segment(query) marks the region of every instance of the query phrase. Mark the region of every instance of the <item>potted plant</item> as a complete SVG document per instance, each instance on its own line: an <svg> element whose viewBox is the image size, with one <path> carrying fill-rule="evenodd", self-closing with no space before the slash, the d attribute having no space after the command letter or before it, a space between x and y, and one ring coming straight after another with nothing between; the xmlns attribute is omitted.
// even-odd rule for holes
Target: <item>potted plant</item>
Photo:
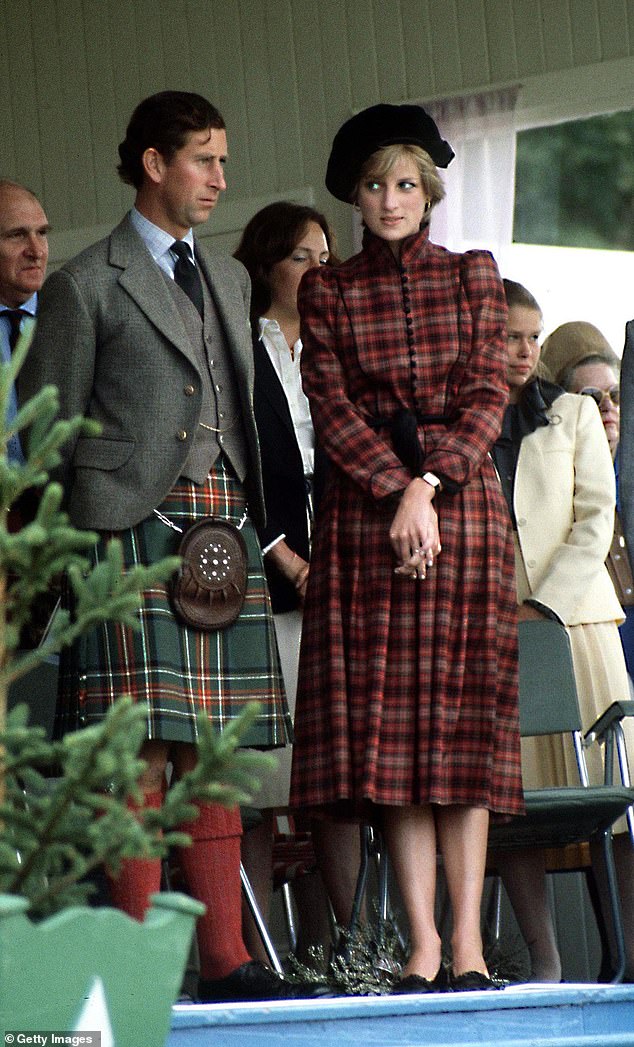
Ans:
<svg viewBox="0 0 634 1047"><path fill-rule="evenodd" d="M80 432L95 433L95 424L83 419L59 420L57 390L47 386L18 412L16 419L0 424L0 556L0 1027L5 1030L101 1031L103 1047L109 1042L121 1047L161 1047L168 1033L171 1006L178 994L195 920L204 907L181 894L157 895L142 925L115 909L88 907L92 872L104 863L115 872L122 858L165 856L171 846L189 842L174 826L195 816L194 799L231 804L245 801L266 756L237 750L240 735L256 711L254 706L220 736L214 733L204 716L200 720L197 767L168 791L163 809L130 810L128 799L141 800L137 782L144 765L138 755L144 736L145 710L123 695L100 724L49 742L42 727L29 725L26 705L7 712L8 688L85 631L106 618L136 626L140 589L167 578L179 563L173 558L123 574L120 544L111 542L105 561L89 570L86 554L98 535L74 529L63 509L61 485L49 481L49 472L59 464L61 444ZM74 593L75 613L59 609L37 649L20 650L20 637L36 603L63 572ZM35 518L12 533L7 526L8 510L24 492L35 487L41 491ZM0 419L6 419L10 389L28 348L28 336L21 339L10 362L0 369ZM9 462L5 449L11 434L30 430L25 463Z"/></svg>

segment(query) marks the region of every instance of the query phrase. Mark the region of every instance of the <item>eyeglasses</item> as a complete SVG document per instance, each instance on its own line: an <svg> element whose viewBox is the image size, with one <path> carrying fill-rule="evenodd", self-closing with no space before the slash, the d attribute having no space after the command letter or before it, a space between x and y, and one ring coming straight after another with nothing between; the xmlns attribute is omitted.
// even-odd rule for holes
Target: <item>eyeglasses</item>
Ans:
<svg viewBox="0 0 634 1047"><path fill-rule="evenodd" d="M609 389L605 390L593 387L586 387L578 391L582 395L591 396L600 408L607 397L611 401L613 405L618 406L620 401L620 391L619 386L614 386Z"/></svg>

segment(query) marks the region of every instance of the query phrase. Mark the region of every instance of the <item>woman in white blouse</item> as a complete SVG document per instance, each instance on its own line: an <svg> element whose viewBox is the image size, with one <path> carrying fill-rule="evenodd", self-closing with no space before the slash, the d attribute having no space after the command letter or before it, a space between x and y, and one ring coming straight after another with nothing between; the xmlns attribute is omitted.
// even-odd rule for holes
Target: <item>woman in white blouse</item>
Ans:
<svg viewBox="0 0 634 1047"><path fill-rule="evenodd" d="M294 715L303 603L308 578L313 507L325 474L325 462L316 446L308 401L302 390L300 371L301 345L297 290L306 270L332 262L332 235L325 217L310 207L280 200L259 211L246 226L235 255L245 266L252 280L251 322L253 334L255 370L254 405L260 443L267 521L260 534L275 620L282 669L290 711ZM312 821L311 830L319 865L337 921L344 926L349 920L359 861L359 830L349 822ZM268 908L271 879L271 853L274 812L287 807L290 781L291 747L276 752L277 769L267 777L253 803L262 811L262 824L243 837L243 859L264 913ZM320 937L316 927L306 938ZM306 925L307 915L300 913L300 922ZM314 899L308 908L315 917Z"/></svg>

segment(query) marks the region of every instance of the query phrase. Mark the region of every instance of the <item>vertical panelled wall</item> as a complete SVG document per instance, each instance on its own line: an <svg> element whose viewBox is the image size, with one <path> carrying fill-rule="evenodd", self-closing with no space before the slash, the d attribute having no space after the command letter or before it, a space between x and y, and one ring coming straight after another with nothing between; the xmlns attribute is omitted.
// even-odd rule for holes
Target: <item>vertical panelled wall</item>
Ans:
<svg viewBox="0 0 634 1047"><path fill-rule="evenodd" d="M116 150L132 108L142 96L169 87L199 91L214 100L225 116L229 130L228 190L207 232L224 248L233 246L240 226L265 201L286 196L314 200L331 215L338 229L343 254L349 246L347 209L329 198L322 187L327 152L334 130L352 111L380 100L430 99L533 78L539 75L631 57L634 53L634 0L0 0L0 174L26 182L41 196L54 226L53 257L59 260L110 228L130 202L131 194L115 175Z"/></svg>

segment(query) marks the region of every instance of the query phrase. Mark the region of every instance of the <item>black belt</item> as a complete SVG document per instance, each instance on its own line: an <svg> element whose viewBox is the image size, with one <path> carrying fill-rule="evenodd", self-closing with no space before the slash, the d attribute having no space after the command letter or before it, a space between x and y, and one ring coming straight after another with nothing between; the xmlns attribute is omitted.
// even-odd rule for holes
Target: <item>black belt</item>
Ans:
<svg viewBox="0 0 634 1047"><path fill-rule="evenodd" d="M381 416L368 419L369 426L375 431L386 427L390 430L394 450L401 461L411 471L414 476L421 476L424 470L424 464L423 455L417 432L418 425L450 425L455 421L455 417L445 414L427 414L404 408L399 410L393 416Z"/></svg>

